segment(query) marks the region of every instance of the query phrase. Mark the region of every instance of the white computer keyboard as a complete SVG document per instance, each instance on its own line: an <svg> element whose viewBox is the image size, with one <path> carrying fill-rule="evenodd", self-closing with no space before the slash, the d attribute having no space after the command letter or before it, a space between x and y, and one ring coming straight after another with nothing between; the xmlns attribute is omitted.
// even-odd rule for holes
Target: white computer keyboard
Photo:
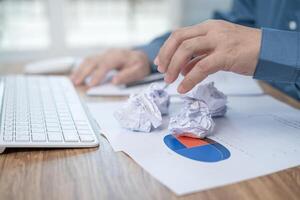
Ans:
<svg viewBox="0 0 300 200"><path fill-rule="evenodd" d="M9 76L2 77L3 89L2 99L0 145L2 148L9 147L91 147L99 145L95 132L95 128L91 123L90 119L85 110L72 84L68 79L63 77L27 76Z"/></svg>

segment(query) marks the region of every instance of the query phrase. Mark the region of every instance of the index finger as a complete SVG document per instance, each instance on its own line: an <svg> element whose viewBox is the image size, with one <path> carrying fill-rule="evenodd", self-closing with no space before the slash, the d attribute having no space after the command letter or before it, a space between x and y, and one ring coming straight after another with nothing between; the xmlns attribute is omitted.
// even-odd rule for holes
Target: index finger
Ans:
<svg viewBox="0 0 300 200"><path fill-rule="evenodd" d="M178 88L178 92L182 94L183 94L189 91L196 85L200 82L204 80L208 75L215 73L220 70L220 66L222 66L223 62L222 56L221 56L217 54L213 54L204 58L197 63L190 72L187 73L183 80L180 84Z"/></svg>
<svg viewBox="0 0 300 200"><path fill-rule="evenodd" d="M173 32L172 33L163 45L160 50L155 61L157 62L154 64L158 65L158 71L162 73L166 72L171 60L171 59L179 46L182 42L188 39L199 36L206 35L208 31L208 24L204 22L198 25L194 26L187 27L179 29Z"/></svg>

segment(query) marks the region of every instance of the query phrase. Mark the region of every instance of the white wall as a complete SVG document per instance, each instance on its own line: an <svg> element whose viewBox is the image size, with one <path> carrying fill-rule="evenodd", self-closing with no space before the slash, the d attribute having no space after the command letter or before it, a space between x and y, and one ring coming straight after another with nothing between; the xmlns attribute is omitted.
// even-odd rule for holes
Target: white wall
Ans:
<svg viewBox="0 0 300 200"><path fill-rule="evenodd" d="M50 57L54 57L66 55L85 55L90 54L93 52L99 52L108 47L103 45L91 46L87 46L83 48L66 48L65 46L61 47L63 43L61 35L63 35L62 28L63 24L58 25L54 20L58 18L56 13L62 8L59 7L62 0L44 0L47 4L47 8L53 11L52 16L50 12L49 14L53 17L50 17L50 27L52 38L52 45L46 49L27 50L11 51L13 52L8 51L0 52L0 63L12 62L12 63L46 58ZM183 26L199 23L207 19L211 18L212 14L216 9L221 10L226 10L230 8L231 2L233 0L167 0L166 3L170 5L168 5L170 10L168 14L169 16L171 27ZM163 6L160 1L158 5ZM170 27L166 27L168 30Z"/></svg>

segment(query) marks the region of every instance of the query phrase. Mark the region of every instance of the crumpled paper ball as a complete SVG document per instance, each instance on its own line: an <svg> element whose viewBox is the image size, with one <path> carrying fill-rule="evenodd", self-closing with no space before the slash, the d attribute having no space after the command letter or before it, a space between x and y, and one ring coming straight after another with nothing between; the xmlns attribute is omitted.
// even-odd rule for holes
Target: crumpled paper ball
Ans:
<svg viewBox="0 0 300 200"><path fill-rule="evenodd" d="M218 117L222 116L226 113L227 109L226 102L227 104L227 97L223 93L219 91L214 86L214 82L208 83L203 85L199 84L195 87L189 92L183 96L184 104L184 108L175 116L171 117L168 128L172 134L181 135L197 138L205 138L213 132L214 124L212 117Z"/></svg>
<svg viewBox="0 0 300 200"><path fill-rule="evenodd" d="M227 105L226 107L227 100L227 96L216 88L214 85L214 82L210 82L206 84L199 84L184 96L197 100L201 100L205 102L208 106L212 117L217 117L224 116L227 110Z"/></svg>
<svg viewBox="0 0 300 200"><path fill-rule="evenodd" d="M122 127L134 131L147 132L151 131L152 127L155 128L159 127L162 123L162 115L168 114L168 110L170 102L170 98L168 94L163 87L157 84L153 83L145 90L138 94L131 95L128 100L120 110L118 110L114 113L114 117L116 118Z"/></svg>
<svg viewBox="0 0 300 200"><path fill-rule="evenodd" d="M185 100L185 104L184 108L180 111L180 113L170 119L169 125L168 129L172 132L172 134L178 135L182 135L197 138L204 138L212 132L214 125L214 123L210 113L208 105L203 101L199 100L195 100L186 98Z"/></svg>

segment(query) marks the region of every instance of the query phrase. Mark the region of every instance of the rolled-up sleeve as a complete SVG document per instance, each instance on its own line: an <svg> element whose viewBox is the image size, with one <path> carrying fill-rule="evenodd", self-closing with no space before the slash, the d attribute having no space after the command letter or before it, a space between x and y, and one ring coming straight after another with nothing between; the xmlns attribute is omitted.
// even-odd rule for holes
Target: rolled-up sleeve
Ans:
<svg viewBox="0 0 300 200"><path fill-rule="evenodd" d="M300 33L298 32L277 30L273 29L263 28L262 31L262 38L260 54L254 77L256 79L264 80L273 82L291 83L295 83L299 84L300 82Z"/></svg>

